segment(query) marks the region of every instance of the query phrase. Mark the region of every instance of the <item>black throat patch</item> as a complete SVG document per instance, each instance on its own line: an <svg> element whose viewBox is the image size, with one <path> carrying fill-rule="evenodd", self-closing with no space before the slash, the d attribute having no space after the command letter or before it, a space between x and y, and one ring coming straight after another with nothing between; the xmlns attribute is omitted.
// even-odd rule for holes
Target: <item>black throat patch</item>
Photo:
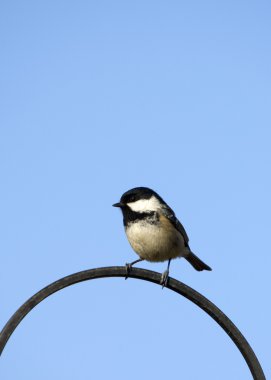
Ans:
<svg viewBox="0 0 271 380"><path fill-rule="evenodd" d="M143 213L133 211L127 206L123 208L122 207L123 217L123 222L125 227L132 223L144 220L148 223L152 224L156 224L159 220L159 216L157 212L153 211L145 212L141 212Z"/></svg>

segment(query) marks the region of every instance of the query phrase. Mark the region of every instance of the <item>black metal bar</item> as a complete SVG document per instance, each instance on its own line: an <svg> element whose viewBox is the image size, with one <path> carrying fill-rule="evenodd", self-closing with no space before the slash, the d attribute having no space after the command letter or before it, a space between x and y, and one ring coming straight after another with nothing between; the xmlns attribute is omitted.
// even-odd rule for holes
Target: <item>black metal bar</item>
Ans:
<svg viewBox="0 0 271 380"><path fill-rule="evenodd" d="M260 364L255 354L247 341L238 329L228 317L215 305L201 294L183 283L172 278L169 278L166 287L171 290L183 296L191 301L198 306L213 318L224 330L227 333L238 348L246 361L254 380L266 380L266 379ZM0 355L11 335L22 320L34 307L46 298L56 292L64 288L83 281L107 277L127 277L127 267L105 267L82 271L65 277L57 281L52 283L35 294L16 311L4 327L0 334ZM155 283L160 285L161 274L156 272L133 267L129 273L129 277L143 280Z"/></svg>

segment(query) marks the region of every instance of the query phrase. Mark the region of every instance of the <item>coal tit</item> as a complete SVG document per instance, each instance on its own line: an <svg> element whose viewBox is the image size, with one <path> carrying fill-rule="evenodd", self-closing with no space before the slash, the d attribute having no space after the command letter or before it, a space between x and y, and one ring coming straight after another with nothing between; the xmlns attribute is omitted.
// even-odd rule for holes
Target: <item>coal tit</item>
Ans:
<svg viewBox="0 0 271 380"><path fill-rule="evenodd" d="M135 252L139 255L139 259L129 264L126 264L128 274L133 264L145 260L151 262L162 262L168 260L167 270L162 274L161 283L164 286L167 282L171 260L179 257L183 257L198 271L206 270L211 271L210 267L202 261L191 251L188 243L189 239L185 229L176 217L174 212L156 192L146 187L136 187L124 193L119 202L112 206L119 207L122 211L125 230L128 240Z"/></svg>

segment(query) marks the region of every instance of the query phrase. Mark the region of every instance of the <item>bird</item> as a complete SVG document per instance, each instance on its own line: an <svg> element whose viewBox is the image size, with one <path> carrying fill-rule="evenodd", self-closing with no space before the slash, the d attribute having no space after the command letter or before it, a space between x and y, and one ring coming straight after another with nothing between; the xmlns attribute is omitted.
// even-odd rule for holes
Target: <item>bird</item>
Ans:
<svg viewBox="0 0 271 380"><path fill-rule="evenodd" d="M171 260L176 258L183 257L198 271L208 270L207 271L213 270L191 251L189 244L189 238L183 226L176 216L174 212L157 192L147 187L135 187L125 192L121 197L119 202L113 204L113 207L117 207L121 209L123 216L123 222L127 238L131 246L140 258L126 265L127 273L126 279L133 265L137 263L145 260L149 262L161 262L168 261L166 270L162 273L161 280L162 287L166 286L168 279Z"/></svg>

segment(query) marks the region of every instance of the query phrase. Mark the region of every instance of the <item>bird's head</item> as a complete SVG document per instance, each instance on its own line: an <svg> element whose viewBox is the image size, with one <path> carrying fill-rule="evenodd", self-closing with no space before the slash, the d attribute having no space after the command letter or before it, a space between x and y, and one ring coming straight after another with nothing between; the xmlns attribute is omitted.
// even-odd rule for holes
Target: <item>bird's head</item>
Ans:
<svg viewBox="0 0 271 380"><path fill-rule="evenodd" d="M136 187L124 193L121 198L119 202L114 204L113 207L118 207L124 210L128 208L134 212L143 213L157 211L162 208L165 203L162 199L156 192L149 188L145 187Z"/></svg>

